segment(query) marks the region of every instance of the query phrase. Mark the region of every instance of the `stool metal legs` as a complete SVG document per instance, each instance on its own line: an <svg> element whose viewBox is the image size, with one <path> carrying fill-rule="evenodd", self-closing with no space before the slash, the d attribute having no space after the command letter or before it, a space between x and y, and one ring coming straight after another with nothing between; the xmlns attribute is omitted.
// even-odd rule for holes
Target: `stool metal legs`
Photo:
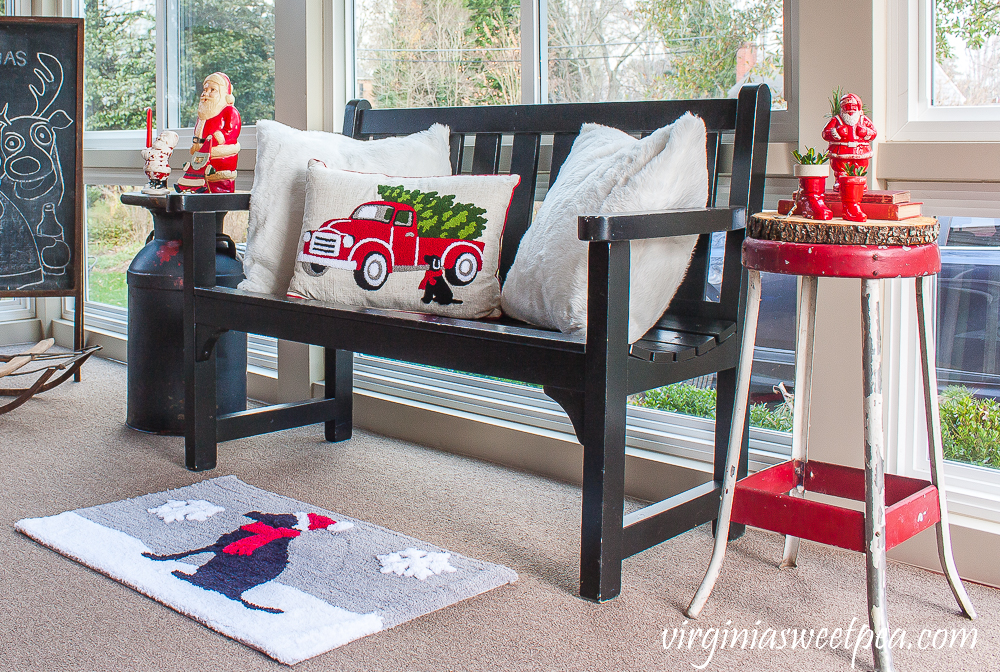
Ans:
<svg viewBox="0 0 1000 672"><path fill-rule="evenodd" d="M881 369L881 336L879 306L879 280L862 279L861 297L862 307L862 358L863 366L865 469L865 546L869 624L873 634L872 649L876 671L889 672L893 669L889 641L890 634L886 608L886 510L884 484L884 450L882 412Z"/></svg>
<svg viewBox="0 0 1000 672"><path fill-rule="evenodd" d="M697 618L706 604L721 571L729 536L734 490L737 480L737 463L739 458L748 405L749 387L761 292L760 272L748 268L748 286L745 325L742 337L740 361L736 383L737 393L733 413L719 516L717 523L712 557L703 580L685 613L691 619Z"/></svg>
<svg viewBox="0 0 1000 672"><path fill-rule="evenodd" d="M939 560L954 595L964 615L970 619L976 619L976 613L958 574L953 557L948 520L946 496L943 475L944 462L937 391L935 352L931 349L933 343L931 318L933 314L932 297L925 284L929 278L917 277L916 282L917 316L928 434L931 481L938 491L940 518L936 526Z"/></svg>
<svg viewBox="0 0 1000 672"><path fill-rule="evenodd" d="M804 496L804 465L807 460L810 417L817 293L818 278L814 276L802 276L797 319L797 329L795 349L795 373L791 459L800 465L797 475L798 486L794 494ZM799 540L796 536L786 536L781 568L796 567Z"/></svg>
<svg viewBox="0 0 1000 672"><path fill-rule="evenodd" d="M872 650L876 671L887 672L893 671L886 603L886 516L881 377L881 331L879 308L879 280L862 279L862 353L863 367L865 463L865 545L869 625L873 633ZM759 272L748 268L749 281L745 327L742 338L742 354L737 379L737 395L712 558L705 576L684 615L696 619L703 609L719 576L727 547L736 481L736 462L739 456L742 433L737 430L745 424L753 350L761 290ZM940 562L962 612L972 620L977 616L956 570L952 552L943 479L943 457L931 323L932 307L924 276L916 280L918 328L925 395L932 483L938 490L940 520L936 527ZM817 278L805 276L802 282L796 340L796 379L793 421L793 460L806 463L815 325ZM798 538L787 536L782 567L795 566ZM798 476L801 485L804 474Z"/></svg>

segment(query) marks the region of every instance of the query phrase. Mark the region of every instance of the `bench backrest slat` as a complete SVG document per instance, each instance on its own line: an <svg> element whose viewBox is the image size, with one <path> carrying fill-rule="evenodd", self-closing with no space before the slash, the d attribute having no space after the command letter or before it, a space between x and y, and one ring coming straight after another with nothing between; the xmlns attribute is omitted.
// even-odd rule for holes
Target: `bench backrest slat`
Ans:
<svg viewBox="0 0 1000 672"><path fill-rule="evenodd" d="M555 134L552 143L552 155L550 165L548 184L551 186L555 181L561 168L571 149L573 143L578 135L578 132L569 133L565 132Z"/></svg>
<svg viewBox="0 0 1000 672"><path fill-rule="evenodd" d="M718 185L718 163L719 146L721 138L719 132L708 132L706 139L706 149L709 180L709 194L707 203L707 207L713 207L715 204Z"/></svg>
<svg viewBox="0 0 1000 672"><path fill-rule="evenodd" d="M464 158L464 154L465 134L452 133L450 137L450 156L452 168L454 174L459 174L461 171L462 162Z"/></svg>
<svg viewBox="0 0 1000 672"><path fill-rule="evenodd" d="M501 133L478 133L475 138L475 144L473 156L472 175L492 175L497 174L499 168L501 139Z"/></svg>
<svg viewBox="0 0 1000 672"><path fill-rule="evenodd" d="M510 173L522 176L521 181L514 192L509 209L501 246L499 269L499 277L501 284L505 281L507 273L513 263L517 250L517 244L509 241L520 241L524 234L531 220L534 207L536 180L523 177L537 174L540 154L541 136L537 133L516 133L513 138Z"/></svg>

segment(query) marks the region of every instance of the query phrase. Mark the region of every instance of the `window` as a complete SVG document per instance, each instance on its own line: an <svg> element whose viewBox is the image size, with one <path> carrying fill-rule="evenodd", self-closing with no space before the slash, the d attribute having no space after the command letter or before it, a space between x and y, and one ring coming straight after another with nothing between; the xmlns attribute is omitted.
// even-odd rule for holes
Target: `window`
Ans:
<svg viewBox="0 0 1000 672"><path fill-rule="evenodd" d="M939 276L937 324L937 365L941 403L942 425L946 459L993 469L1000 469L1000 248L999 218L967 217L941 217L942 233L942 270Z"/></svg>
<svg viewBox="0 0 1000 672"><path fill-rule="evenodd" d="M766 82L771 86L775 111L788 109L785 81L785 15L792 2L782 0L539 0L522 8L520 0L418 0L401 4L387 0L354 0L355 93L378 107L529 103L522 94L522 66L531 61L521 56L537 52L544 65L537 74L540 80L536 100L552 102L733 96L744 82ZM544 29L537 32L521 24L526 15Z"/></svg>
<svg viewBox="0 0 1000 672"><path fill-rule="evenodd" d="M767 82L772 89L775 114L790 114L784 83L785 17L793 3L776 0L542 0L525 6L510 0L418 0L402 3L380 0L354 0L355 92L376 107L494 104L539 101L560 102L735 96L743 82ZM791 392L796 287L794 278L770 276L764 280L765 295L754 372L752 425L756 447L769 446L772 453L788 453L791 412L778 385ZM434 371L440 385L408 385L410 377L427 381L429 372L407 364L363 357L358 363L366 389L457 409L477 409L496 418L517 417L519 422L547 429L561 410L539 391L533 393L532 412L525 414L504 405L510 383ZM630 410L629 445L674 453L699 460L710 460L715 376L635 396ZM538 88L526 101L522 97L521 68L530 64L530 53L539 55ZM678 448L676 431L665 431L667 421L688 436L685 450ZM467 403L458 403L450 389L460 389ZM555 423L569 432L568 421Z"/></svg>
<svg viewBox="0 0 1000 672"><path fill-rule="evenodd" d="M29 298L0 298L0 322L19 319L29 319L35 317L34 304L34 300ZM0 5L1 10L3 5Z"/></svg>
<svg viewBox="0 0 1000 672"><path fill-rule="evenodd" d="M887 140L1000 141L1000 36L1000 11L995 3L987 0L896 0L890 12L889 68L896 76L889 77Z"/></svg>
<svg viewBox="0 0 1000 672"><path fill-rule="evenodd" d="M403 3L390 0L357 0L354 4L355 96L368 99L374 107L417 107L520 103L520 0L417 0Z"/></svg>
<svg viewBox="0 0 1000 672"><path fill-rule="evenodd" d="M87 310L101 303L103 314L127 308L126 270L131 259L145 243L152 226L147 212L119 204L120 193L137 189L138 171L118 171L103 169L102 152L139 151L145 138L146 108L154 108L157 128L185 128L194 126L201 80L212 72L223 71L230 77L246 135L257 119L274 118L274 0L243 0L237 3L220 0L86 0L83 6L87 25L85 48L85 155L87 250ZM246 213L232 213L227 219L227 231L237 243L245 242ZM120 155L109 157L112 166L121 161ZM128 175L128 181L116 182L111 179ZM179 149L189 142L182 133ZM165 63L158 75L157 62Z"/></svg>
<svg viewBox="0 0 1000 672"><path fill-rule="evenodd" d="M941 406L949 507L953 512L1000 523L1000 474L996 457L991 457L998 444L996 411L998 398L996 369L997 347L996 325L1000 320L1000 307L991 297L996 293L991 270L1000 264L1000 244L995 231L1000 222L1000 189L997 185L890 181L889 189L909 190L913 201L923 201L925 213L939 217L942 269L937 279L934 321L939 401ZM922 391L916 333L916 318L910 281L886 281L886 336L883 387L887 392L887 428L890 439L890 468L897 474L929 479Z"/></svg>
<svg viewBox="0 0 1000 672"><path fill-rule="evenodd" d="M170 128L193 128L197 119L197 104L202 82L206 76L214 72L224 72L230 77L243 125L252 125L259 119L274 119L274 0L166 0L165 18L160 21L165 30L165 120L161 125Z"/></svg>

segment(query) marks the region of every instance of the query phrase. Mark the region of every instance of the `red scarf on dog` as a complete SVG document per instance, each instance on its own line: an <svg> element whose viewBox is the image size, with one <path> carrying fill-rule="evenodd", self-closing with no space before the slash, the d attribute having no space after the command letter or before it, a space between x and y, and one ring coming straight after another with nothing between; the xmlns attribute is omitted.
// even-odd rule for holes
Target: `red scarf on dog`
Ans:
<svg viewBox="0 0 1000 672"><path fill-rule="evenodd" d="M298 530L287 528L275 528L262 522L257 521L243 526L239 529L253 533L254 536L246 537L226 546L222 549L226 554L245 555L250 555L259 548L277 539L285 537L295 538L302 533Z"/></svg>

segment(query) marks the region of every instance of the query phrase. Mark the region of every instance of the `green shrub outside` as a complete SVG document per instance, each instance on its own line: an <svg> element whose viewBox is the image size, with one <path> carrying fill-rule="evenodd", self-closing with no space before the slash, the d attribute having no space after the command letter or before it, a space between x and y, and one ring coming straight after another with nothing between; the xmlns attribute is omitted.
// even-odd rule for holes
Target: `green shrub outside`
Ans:
<svg viewBox="0 0 1000 672"><path fill-rule="evenodd" d="M635 405L699 417L715 419L716 393L715 389L704 389L683 383L677 383L645 392L632 398L630 402ZM755 427L785 432L790 432L792 428L792 411L784 404L772 409L765 404L751 404L749 423Z"/></svg>
<svg viewBox="0 0 1000 672"><path fill-rule="evenodd" d="M1000 403L991 398L977 398L969 388L958 386L950 386L943 391L939 397L942 435L945 458L951 460L1000 469Z"/></svg>
<svg viewBox="0 0 1000 672"><path fill-rule="evenodd" d="M971 389L959 386L945 388L940 397L940 413L945 459L994 468L1000 468L1000 403L993 399L976 397ZM716 391L712 389L704 389L683 383L676 383L637 395L630 400L635 405L705 418L715 418ZM785 403L774 408L762 404L752 404L750 410L750 424L755 427L790 432L792 427L792 411Z"/></svg>

